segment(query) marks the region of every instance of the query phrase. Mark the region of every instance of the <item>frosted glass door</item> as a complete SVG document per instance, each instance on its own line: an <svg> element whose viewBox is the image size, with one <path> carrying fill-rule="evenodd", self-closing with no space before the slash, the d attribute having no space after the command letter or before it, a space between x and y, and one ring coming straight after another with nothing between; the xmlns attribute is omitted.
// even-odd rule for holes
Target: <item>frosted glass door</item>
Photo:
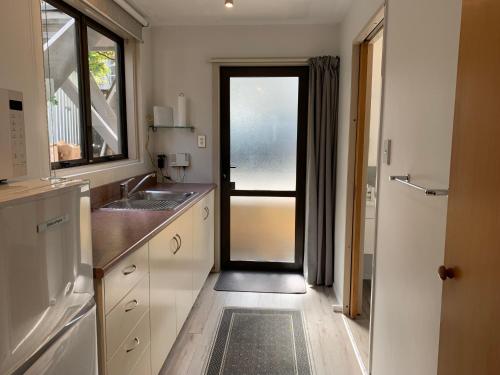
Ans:
<svg viewBox="0 0 500 375"><path fill-rule="evenodd" d="M223 241L223 267L228 265L236 268L253 265L257 270L263 263L297 269L302 268L302 260L297 251L302 252L303 198L305 143L305 128L307 120L307 67L267 67L237 68L221 68L221 147L223 179L222 183Z"/></svg>
<svg viewBox="0 0 500 375"><path fill-rule="evenodd" d="M231 178L237 190L281 190L294 191L296 186L297 130L298 95L299 81L298 77L232 77L230 83L230 155L232 167Z"/></svg>
<svg viewBox="0 0 500 375"><path fill-rule="evenodd" d="M231 260L236 261L287 262L292 264L295 260L295 198L283 197L251 197L233 196L231 200Z"/></svg>

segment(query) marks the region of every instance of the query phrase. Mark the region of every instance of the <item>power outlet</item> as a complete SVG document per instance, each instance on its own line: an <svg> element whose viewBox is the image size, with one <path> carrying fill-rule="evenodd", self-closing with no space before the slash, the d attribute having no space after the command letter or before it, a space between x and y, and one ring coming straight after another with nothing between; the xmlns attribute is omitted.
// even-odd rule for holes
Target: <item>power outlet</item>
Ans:
<svg viewBox="0 0 500 375"><path fill-rule="evenodd" d="M206 136L204 135L198 135L197 140L198 148L206 148Z"/></svg>

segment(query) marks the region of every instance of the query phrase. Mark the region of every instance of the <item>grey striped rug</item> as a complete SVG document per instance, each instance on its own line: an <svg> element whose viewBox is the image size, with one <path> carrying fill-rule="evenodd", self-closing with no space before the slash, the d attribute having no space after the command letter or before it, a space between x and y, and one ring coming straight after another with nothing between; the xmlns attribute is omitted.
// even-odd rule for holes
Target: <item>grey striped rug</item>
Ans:
<svg viewBox="0 0 500 375"><path fill-rule="evenodd" d="M301 311L297 310L265 309L255 309L227 307L223 310L206 369L205 374L212 375L311 375L312 371L304 325Z"/></svg>

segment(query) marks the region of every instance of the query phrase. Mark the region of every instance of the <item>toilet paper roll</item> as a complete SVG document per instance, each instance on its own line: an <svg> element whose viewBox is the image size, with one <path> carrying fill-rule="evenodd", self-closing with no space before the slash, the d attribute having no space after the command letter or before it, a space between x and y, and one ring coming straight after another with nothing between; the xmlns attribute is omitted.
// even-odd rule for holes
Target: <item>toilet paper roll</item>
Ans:
<svg viewBox="0 0 500 375"><path fill-rule="evenodd" d="M177 120L177 126L181 127L185 127L187 125L186 120L186 98L184 94L180 93L178 96L178 106L177 111L178 109Z"/></svg>

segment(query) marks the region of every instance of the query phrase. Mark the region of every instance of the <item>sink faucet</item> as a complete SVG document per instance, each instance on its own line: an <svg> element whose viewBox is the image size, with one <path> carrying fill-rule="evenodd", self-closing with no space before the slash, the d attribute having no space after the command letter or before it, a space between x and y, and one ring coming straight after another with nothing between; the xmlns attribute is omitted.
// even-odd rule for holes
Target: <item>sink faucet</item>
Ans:
<svg viewBox="0 0 500 375"><path fill-rule="evenodd" d="M156 173L151 173L142 178L130 192L129 191L129 183L135 180L135 178L131 178L127 180L120 184L120 187L121 199L126 199L140 188L148 178L154 178L156 177Z"/></svg>

